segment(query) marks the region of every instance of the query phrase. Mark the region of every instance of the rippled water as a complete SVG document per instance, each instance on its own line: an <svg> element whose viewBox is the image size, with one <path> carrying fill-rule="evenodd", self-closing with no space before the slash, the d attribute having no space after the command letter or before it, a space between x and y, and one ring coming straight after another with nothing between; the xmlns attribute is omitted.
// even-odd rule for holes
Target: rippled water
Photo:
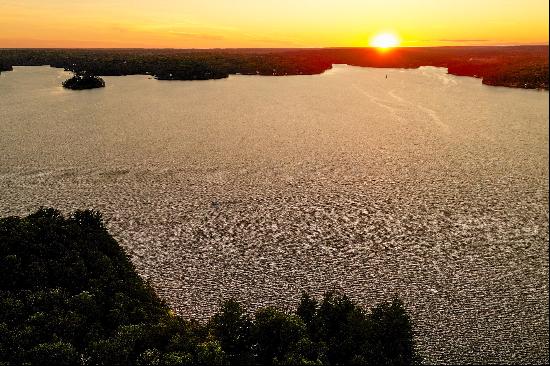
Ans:
<svg viewBox="0 0 550 366"><path fill-rule="evenodd" d="M106 77L106 89L75 92L59 87L68 74L48 67L18 68L0 75L0 215L27 214L42 205L68 210L89 207L101 210L109 221L110 230L127 250L141 275L151 280L160 295L181 314L202 318L212 314L221 299L235 296L253 309L266 304L294 306L302 289L318 294L338 287L366 306L398 294L413 315L422 352L430 363L548 362L548 92L483 86L478 79L449 76L444 69L426 68L411 70L357 68L338 65L323 75L282 77L233 76L225 80L190 82L152 80L145 76Z"/></svg>

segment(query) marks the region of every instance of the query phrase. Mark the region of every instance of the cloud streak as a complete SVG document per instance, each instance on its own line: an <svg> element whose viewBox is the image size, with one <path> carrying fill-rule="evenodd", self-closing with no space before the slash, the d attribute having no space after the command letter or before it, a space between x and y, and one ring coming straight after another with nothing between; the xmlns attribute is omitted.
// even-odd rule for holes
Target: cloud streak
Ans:
<svg viewBox="0 0 550 366"><path fill-rule="evenodd" d="M227 38L225 36L219 35L209 34L193 33L178 31L168 31L169 34L188 39L201 40L223 40Z"/></svg>
<svg viewBox="0 0 550 366"><path fill-rule="evenodd" d="M441 42L454 42L459 43L478 42L488 42L492 40L486 39L438 39L434 41Z"/></svg>

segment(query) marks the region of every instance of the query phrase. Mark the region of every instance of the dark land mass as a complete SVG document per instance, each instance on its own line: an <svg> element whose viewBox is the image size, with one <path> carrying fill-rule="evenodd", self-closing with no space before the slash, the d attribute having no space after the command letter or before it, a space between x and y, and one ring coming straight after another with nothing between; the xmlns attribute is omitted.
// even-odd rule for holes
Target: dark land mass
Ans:
<svg viewBox="0 0 550 366"><path fill-rule="evenodd" d="M13 69L11 65L8 65L2 62L4 61L0 60L0 74L3 71L12 71ZM0 52L0 58L1 56L1 50Z"/></svg>
<svg viewBox="0 0 550 366"><path fill-rule="evenodd" d="M103 79L97 76L87 74L77 73L73 76L62 83L63 87L68 89L77 90L81 90L99 88L105 87L105 83Z"/></svg>
<svg viewBox="0 0 550 366"><path fill-rule="evenodd" d="M319 302L305 294L294 312L271 307L263 308L251 315L235 300L227 299L207 323L199 323L173 314L148 284L139 277L126 254L105 228L100 214L95 211L77 211L67 218L54 209L41 209L26 217L9 217L0 219L0 364L7 365L241 365L277 364L330 365L344 364L395 365L415 364L420 361L415 349L411 321L399 300L380 304L367 312L341 293L328 292Z"/></svg>
<svg viewBox="0 0 550 366"><path fill-rule="evenodd" d="M535 89L548 89L549 80L548 46L468 47L435 47L397 48L384 52L371 48L278 49L220 49L198 50L159 49L0 49L0 70L8 70L13 66L26 66L49 65L79 72L88 72L92 74L106 76L145 74L151 75L160 80L201 80L225 78L232 74L255 75L302 75L319 74L331 68L333 64L344 64L367 67L396 68L417 68L421 66L447 67L450 74L482 78L484 84L491 85Z"/></svg>

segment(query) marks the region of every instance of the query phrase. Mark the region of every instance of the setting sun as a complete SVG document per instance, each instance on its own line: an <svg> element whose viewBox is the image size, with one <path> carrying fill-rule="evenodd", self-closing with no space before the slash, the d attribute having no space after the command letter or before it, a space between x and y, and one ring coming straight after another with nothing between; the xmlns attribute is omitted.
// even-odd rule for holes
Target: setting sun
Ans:
<svg viewBox="0 0 550 366"><path fill-rule="evenodd" d="M398 46L400 42L398 38L395 34L389 33L379 33L372 38L369 43L371 47L386 49Z"/></svg>

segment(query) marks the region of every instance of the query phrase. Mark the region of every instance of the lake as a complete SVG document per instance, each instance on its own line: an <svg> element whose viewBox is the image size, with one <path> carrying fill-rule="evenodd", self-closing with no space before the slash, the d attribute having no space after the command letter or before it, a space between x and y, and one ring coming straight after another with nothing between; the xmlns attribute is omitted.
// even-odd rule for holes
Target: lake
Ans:
<svg viewBox="0 0 550 366"><path fill-rule="evenodd" d="M547 363L549 337L548 222L549 92L484 86L479 79L448 75L445 69L426 67L414 70L374 69L337 65L322 75L277 77L237 76L211 81L158 81L146 76L105 77L107 88L74 92L60 87L69 73L49 67L17 67L0 75L0 216L29 214L42 205L55 207L67 212L79 208L94 208L102 211L113 234L129 254L138 271L179 314L204 319L214 312L222 299L234 297L253 309L263 305L295 306L303 289L319 296L328 289L341 289L365 307L399 295L414 319L419 348L428 363Z"/></svg>

